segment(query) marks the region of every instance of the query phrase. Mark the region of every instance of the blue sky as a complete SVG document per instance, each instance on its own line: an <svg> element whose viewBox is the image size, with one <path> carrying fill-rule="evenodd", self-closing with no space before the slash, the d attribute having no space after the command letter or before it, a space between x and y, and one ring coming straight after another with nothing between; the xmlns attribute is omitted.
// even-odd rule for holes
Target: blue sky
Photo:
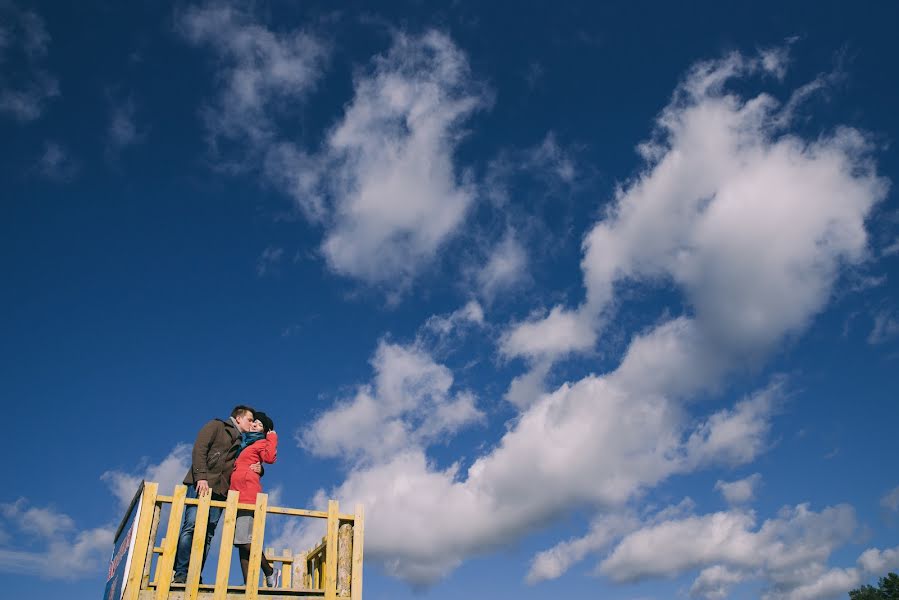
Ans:
<svg viewBox="0 0 899 600"><path fill-rule="evenodd" d="M896 370L899 359L899 225L896 7L829 3L662 6L651 3L340 3L1 3L0 8L0 273L0 391L7 405L10 482L0 491L0 585L10 593L86 599L99 595L114 528L140 477L171 487L184 475L194 434L204 422L246 402L272 415L283 442L263 482L281 505L319 507L327 497L367 505L366 598L542 597L575 594L609 598L834 598L899 567L899 471L896 466ZM318 532L275 524L275 545L303 549Z"/></svg>

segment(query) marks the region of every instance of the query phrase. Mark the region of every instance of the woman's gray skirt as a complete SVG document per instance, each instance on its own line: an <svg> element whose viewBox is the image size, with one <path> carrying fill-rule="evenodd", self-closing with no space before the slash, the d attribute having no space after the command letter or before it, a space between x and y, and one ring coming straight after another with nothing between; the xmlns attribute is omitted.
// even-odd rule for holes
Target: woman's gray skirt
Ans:
<svg viewBox="0 0 899 600"><path fill-rule="evenodd" d="M253 518L253 511L245 510L239 510L237 516L233 543L236 545L250 544L252 540Z"/></svg>

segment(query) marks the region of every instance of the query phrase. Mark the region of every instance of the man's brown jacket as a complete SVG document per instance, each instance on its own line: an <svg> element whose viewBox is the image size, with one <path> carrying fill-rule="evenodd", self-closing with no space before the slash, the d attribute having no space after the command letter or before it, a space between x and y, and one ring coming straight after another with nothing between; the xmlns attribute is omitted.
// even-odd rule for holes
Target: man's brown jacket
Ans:
<svg viewBox="0 0 899 600"><path fill-rule="evenodd" d="M205 479L213 492L222 496L226 496L230 485L230 478L241 441L241 433L231 420L225 421L214 419L205 424L198 433L192 452L192 464L183 482L186 485L195 485L197 481Z"/></svg>

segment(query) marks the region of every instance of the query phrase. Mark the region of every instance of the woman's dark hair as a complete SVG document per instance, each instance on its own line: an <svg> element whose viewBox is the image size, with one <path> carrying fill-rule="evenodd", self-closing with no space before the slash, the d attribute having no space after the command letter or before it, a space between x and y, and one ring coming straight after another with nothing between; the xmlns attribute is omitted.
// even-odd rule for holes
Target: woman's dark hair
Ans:
<svg viewBox="0 0 899 600"><path fill-rule="evenodd" d="M258 420L262 423L264 432L267 433L270 431L274 430L274 425L272 419L267 415L263 412L254 412L255 420Z"/></svg>

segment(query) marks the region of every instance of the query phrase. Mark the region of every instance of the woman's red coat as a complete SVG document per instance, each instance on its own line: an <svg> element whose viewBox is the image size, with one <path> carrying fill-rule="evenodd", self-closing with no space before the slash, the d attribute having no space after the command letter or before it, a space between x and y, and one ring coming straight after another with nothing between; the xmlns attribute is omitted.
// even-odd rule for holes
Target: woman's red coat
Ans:
<svg viewBox="0 0 899 600"><path fill-rule="evenodd" d="M236 460L234 470L231 477L230 489L240 491L239 503L255 504L257 494L262 492L260 475L250 470L249 466L258 462L275 463L277 456L277 434L272 431L267 434L266 438L257 441L242 450Z"/></svg>

